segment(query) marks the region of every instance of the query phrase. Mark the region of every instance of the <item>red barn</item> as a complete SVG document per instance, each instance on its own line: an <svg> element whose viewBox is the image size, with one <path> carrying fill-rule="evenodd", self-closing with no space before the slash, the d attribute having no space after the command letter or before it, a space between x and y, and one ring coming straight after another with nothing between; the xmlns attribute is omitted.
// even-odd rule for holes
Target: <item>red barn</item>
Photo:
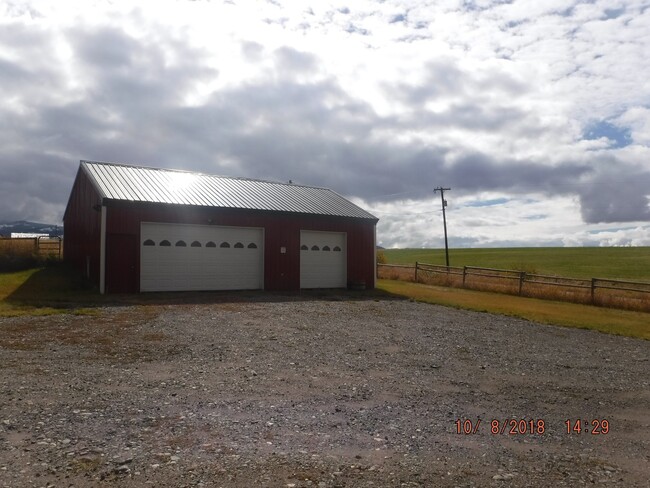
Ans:
<svg viewBox="0 0 650 488"><path fill-rule="evenodd" d="M352 285L373 288L375 283L376 217L329 189L241 178L222 177L190 172L97 162L81 161L64 216L64 258L85 273L99 288L102 293L122 293L158 291L248 289L293 290L308 288L341 288Z"/></svg>

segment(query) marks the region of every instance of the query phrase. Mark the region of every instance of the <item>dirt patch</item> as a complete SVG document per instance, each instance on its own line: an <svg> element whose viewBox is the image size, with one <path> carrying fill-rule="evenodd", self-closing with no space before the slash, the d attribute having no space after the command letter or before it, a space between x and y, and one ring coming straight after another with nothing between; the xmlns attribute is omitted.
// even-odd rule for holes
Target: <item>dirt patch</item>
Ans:
<svg viewBox="0 0 650 488"><path fill-rule="evenodd" d="M121 360L143 360L152 354L154 346L149 342L162 342L167 336L161 331L149 331L148 324L160 314L160 308L153 306L136 306L119 309L112 309L88 316L73 316L64 314L52 317L27 317L12 320L7 319L1 330L0 347L8 350L41 351L62 346L76 346L86 359L94 358L115 357Z"/></svg>
<svg viewBox="0 0 650 488"><path fill-rule="evenodd" d="M405 301L359 300L343 295L309 299L274 297L248 302L103 308L94 317L64 316L7 318L0 323L0 486L166 486L516 486L578 486L595 483L648 486L650 431L650 342L580 330L560 329L508 318ZM594 435L585 431L604 421L608 421L609 433ZM573 427L576 420L583 420L580 434Z"/></svg>

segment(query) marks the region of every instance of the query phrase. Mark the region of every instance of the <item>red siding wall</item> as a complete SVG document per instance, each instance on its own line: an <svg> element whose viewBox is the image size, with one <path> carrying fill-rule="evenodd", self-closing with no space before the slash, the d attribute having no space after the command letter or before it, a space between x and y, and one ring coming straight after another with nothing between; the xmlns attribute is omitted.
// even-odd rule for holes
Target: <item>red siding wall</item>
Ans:
<svg viewBox="0 0 650 488"><path fill-rule="evenodd" d="M265 274L264 278L266 290L298 290L300 286L300 230L317 230L347 233L347 245L348 281L353 282L363 281L369 289L373 287L375 270L374 255L374 232L375 222L366 220L320 216L307 216L266 212L167 205L137 204L125 202L113 202L107 204L108 208L106 228L107 240L111 234L135 236L136 247L135 251L136 269L140 270L140 222L155 222L256 227L264 228L265 242L264 250ZM126 291L130 289L139 290L139 272L135 278L136 283L128 283L123 276L111 276L111 270L107 265L106 272L107 291ZM280 254L280 247L286 247L286 254Z"/></svg>
<svg viewBox="0 0 650 488"><path fill-rule="evenodd" d="M75 179L64 217L64 259L75 267L97 285L99 285L100 252L101 212L92 208L96 205L101 205L101 199L86 175L80 168Z"/></svg>

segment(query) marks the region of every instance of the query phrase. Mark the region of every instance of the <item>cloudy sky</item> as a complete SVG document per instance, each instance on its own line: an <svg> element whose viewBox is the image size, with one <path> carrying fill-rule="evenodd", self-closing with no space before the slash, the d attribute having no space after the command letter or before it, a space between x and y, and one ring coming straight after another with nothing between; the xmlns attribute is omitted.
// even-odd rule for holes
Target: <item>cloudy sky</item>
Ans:
<svg viewBox="0 0 650 488"><path fill-rule="evenodd" d="M447 213L451 247L623 245L650 245L650 0L367 0L314 2L276 0L118 1L0 1L0 222L19 219L59 224L80 159L121 162L330 187L378 216L378 241L386 247L439 247L443 245L440 197L432 192L436 186L449 187Z"/></svg>

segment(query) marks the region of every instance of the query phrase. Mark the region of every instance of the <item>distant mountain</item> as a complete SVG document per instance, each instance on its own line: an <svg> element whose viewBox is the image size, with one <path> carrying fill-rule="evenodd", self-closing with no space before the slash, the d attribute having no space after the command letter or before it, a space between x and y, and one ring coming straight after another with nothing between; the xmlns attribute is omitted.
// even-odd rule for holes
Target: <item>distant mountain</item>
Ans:
<svg viewBox="0 0 650 488"><path fill-rule="evenodd" d="M36 223L27 221L15 221L13 222L0 222L0 236L7 237L11 236L11 233L25 233L48 234L51 236L59 236L63 234L63 227L49 224Z"/></svg>

